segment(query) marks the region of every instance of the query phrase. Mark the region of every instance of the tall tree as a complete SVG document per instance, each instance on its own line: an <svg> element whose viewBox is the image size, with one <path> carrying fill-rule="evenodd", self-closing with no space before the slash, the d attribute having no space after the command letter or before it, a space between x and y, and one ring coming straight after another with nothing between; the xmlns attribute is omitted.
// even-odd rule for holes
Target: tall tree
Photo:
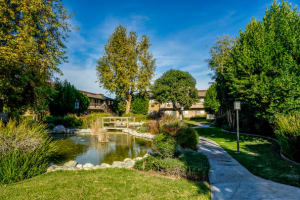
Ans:
<svg viewBox="0 0 300 200"><path fill-rule="evenodd" d="M98 61L96 68L100 84L100 86L115 94L120 99L126 99L126 113L130 112L131 103L134 93L145 93L151 84L150 82L153 76L155 69L155 60L149 51L150 43L148 36L143 35L140 41L138 41L136 32L131 31L127 34L126 28L122 26L117 27L105 46L105 53Z"/></svg>
<svg viewBox="0 0 300 200"><path fill-rule="evenodd" d="M204 106L206 111L207 112L213 114L217 114L219 110L220 106L220 103L217 96L216 83L213 83L209 88L205 96Z"/></svg>
<svg viewBox="0 0 300 200"><path fill-rule="evenodd" d="M0 97L3 101L4 106L7 112L11 114L18 114L29 106L33 106L38 99L39 95L44 94L42 91L44 87L48 87L48 82L53 74L59 71L57 66L65 60L65 49L64 42L70 27L66 20L69 18L60 0L0 0L0 11Z"/></svg>
<svg viewBox="0 0 300 200"><path fill-rule="evenodd" d="M83 113L87 110L90 103L90 101L87 95L83 94L76 89L72 84L66 81L62 82L58 80L57 79L54 85L54 92L53 92L49 101L49 108L51 115L58 116L63 116L70 113ZM79 103L79 107L77 111L75 108L75 102L78 101Z"/></svg>
<svg viewBox="0 0 300 200"><path fill-rule="evenodd" d="M274 1L270 8L266 10L265 17L260 21L253 19L246 27L245 31L241 31L239 36L231 48L227 48L228 53L222 53L222 51L217 51L217 57L213 54L211 58L210 66L215 72L215 80L217 83L217 89L221 102L221 108L225 108L232 109L232 102L237 99L242 101L243 105L243 112L249 116L253 116L260 121L267 121L272 124L276 114L281 113L288 113L296 111L300 109L300 32L300 14L298 10L285 1L278 3ZM222 56L221 63L217 58Z"/></svg>
<svg viewBox="0 0 300 200"><path fill-rule="evenodd" d="M182 120L182 112L181 108L188 108L194 103L198 100L198 93L196 87L196 81L190 73L171 69L163 74L161 77L156 80L152 88L152 92L155 99L160 103L167 103L171 102L175 110L179 112Z"/></svg>

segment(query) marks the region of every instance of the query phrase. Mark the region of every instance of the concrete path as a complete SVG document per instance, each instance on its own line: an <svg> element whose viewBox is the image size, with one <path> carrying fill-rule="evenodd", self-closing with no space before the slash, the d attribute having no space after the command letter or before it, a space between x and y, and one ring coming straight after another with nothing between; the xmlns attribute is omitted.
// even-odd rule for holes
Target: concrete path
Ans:
<svg viewBox="0 0 300 200"><path fill-rule="evenodd" d="M213 200L300 200L300 189L295 187L281 184L260 178L252 174L245 168L241 165L234 159L224 150L217 144L213 141L206 138L200 137L200 143L198 151L204 154L208 157L210 165L210 170L209 175L211 195Z"/></svg>

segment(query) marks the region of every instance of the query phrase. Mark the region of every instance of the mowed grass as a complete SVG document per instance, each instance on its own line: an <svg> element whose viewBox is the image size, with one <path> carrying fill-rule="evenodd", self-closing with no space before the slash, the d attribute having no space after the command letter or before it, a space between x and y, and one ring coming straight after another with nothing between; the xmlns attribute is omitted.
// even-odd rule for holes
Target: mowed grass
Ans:
<svg viewBox="0 0 300 200"><path fill-rule="evenodd" d="M0 199L6 200L7 199L32 199L56 199L63 199L67 200L74 199L103 199L107 200L114 199L120 199L124 200L129 199L134 199L155 200L160 199L164 200L179 199L190 199L205 200L210 199L209 187L208 183L202 182L192 182L185 179L174 179L147 174L133 170L123 169L99 169L101 170L83 171L60 171L44 174L18 183L0 186Z"/></svg>
<svg viewBox="0 0 300 200"><path fill-rule="evenodd" d="M279 146L275 143L271 142L267 140L256 137L240 135L240 152L238 155L236 152L236 136L235 134L223 132L221 129L215 128L203 128L199 129L196 129L199 135L213 140L219 144L223 148L234 158L251 172L256 175L267 179L285 184L291 185L295 186L300 187L300 166L298 166L282 159L279 153Z"/></svg>

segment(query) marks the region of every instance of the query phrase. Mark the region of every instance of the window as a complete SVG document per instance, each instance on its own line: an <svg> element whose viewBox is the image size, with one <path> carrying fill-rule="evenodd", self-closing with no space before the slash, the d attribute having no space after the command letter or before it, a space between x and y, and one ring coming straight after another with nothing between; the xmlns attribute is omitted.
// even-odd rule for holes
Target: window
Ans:
<svg viewBox="0 0 300 200"><path fill-rule="evenodd" d="M184 115L188 115L189 113L189 111L184 111Z"/></svg>

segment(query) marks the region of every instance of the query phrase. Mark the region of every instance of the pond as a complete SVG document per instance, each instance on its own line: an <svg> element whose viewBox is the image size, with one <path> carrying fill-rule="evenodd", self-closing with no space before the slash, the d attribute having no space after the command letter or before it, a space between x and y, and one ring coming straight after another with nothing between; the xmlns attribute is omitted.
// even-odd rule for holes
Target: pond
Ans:
<svg viewBox="0 0 300 200"><path fill-rule="evenodd" d="M65 137L56 135L54 138L56 141L57 151L57 155L52 160L53 164L57 164L59 165L71 160L74 160L81 164L90 163L94 165L98 165L102 163L106 163L111 164L115 161L122 161L126 158L130 158L141 157L150 151L152 143L153 142L131 136L127 134L116 132L112 132L107 135L109 135L108 142L98 142L98 137L94 135L78 135Z"/></svg>

